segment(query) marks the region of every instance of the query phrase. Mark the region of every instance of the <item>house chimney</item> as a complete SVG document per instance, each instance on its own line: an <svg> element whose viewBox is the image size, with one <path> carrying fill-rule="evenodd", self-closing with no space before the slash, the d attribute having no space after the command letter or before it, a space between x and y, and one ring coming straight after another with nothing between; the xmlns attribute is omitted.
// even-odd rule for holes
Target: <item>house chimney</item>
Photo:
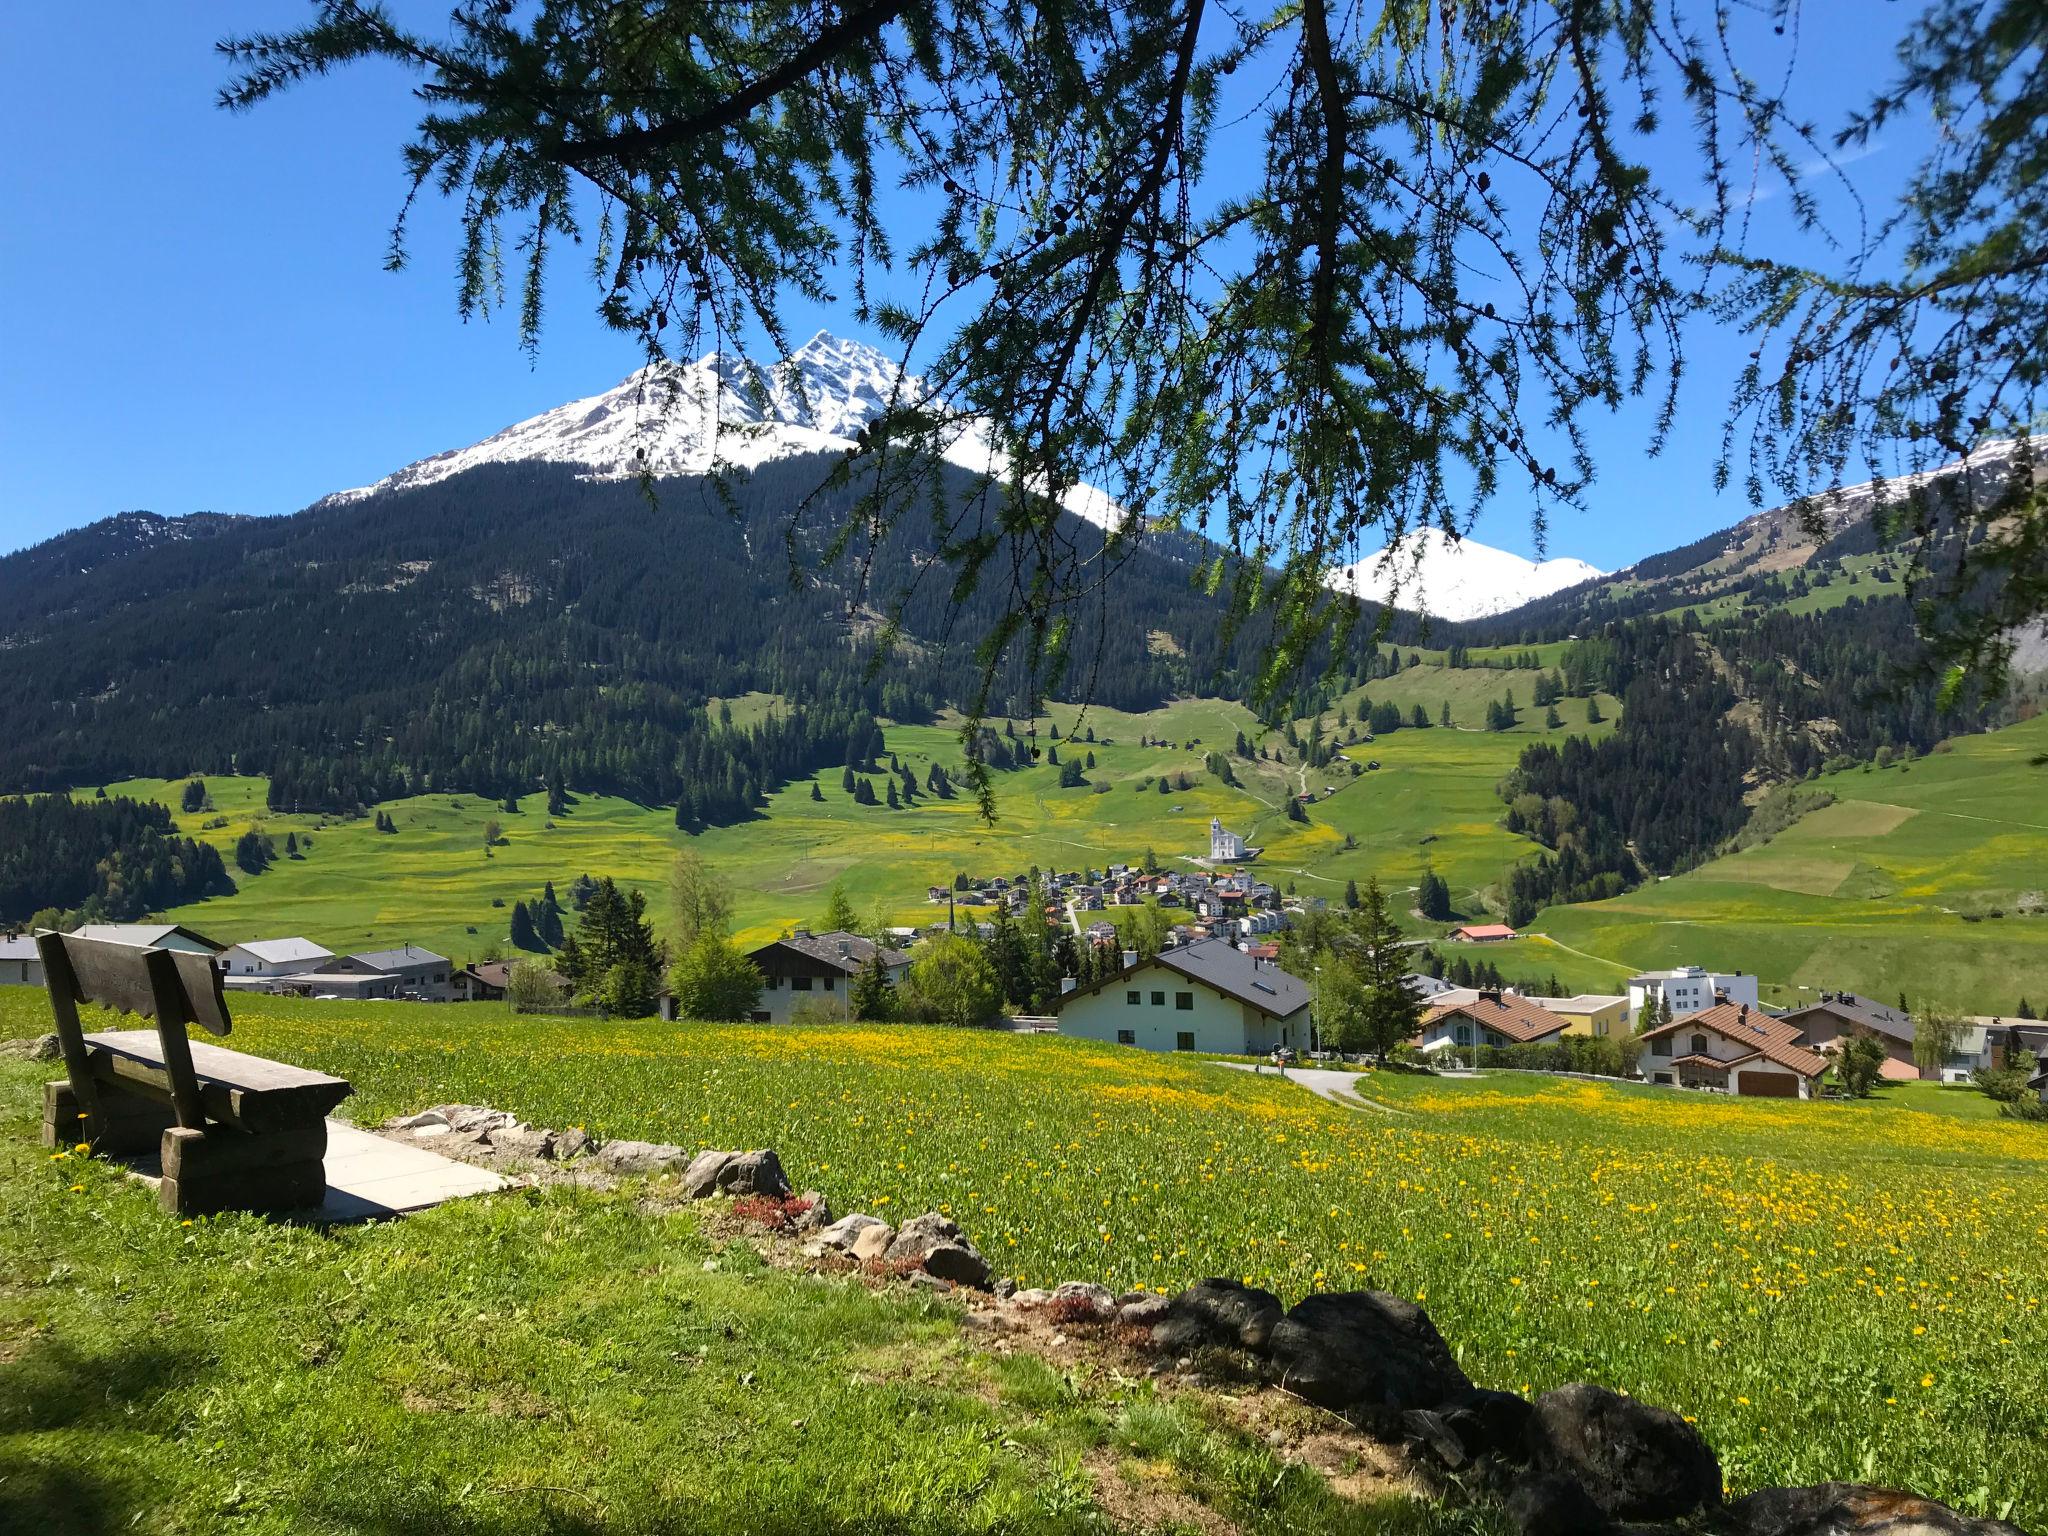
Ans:
<svg viewBox="0 0 2048 1536"><path fill-rule="evenodd" d="M1749 1007L1746 1003L1740 1004L1739 1017L1739 1021L1746 1022Z"/></svg>
<svg viewBox="0 0 2048 1536"><path fill-rule="evenodd" d="M1122 964L1125 970L1135 968L1138 963L1138 952L1134 949L1126 949L1121 952Z"/></svg>

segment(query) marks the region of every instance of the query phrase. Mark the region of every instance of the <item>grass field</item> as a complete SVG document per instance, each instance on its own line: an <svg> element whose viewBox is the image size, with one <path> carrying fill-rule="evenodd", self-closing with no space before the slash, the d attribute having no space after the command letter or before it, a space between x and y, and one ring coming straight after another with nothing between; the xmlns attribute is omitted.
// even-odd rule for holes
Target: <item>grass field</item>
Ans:
<svg viewBox="0 0 2048 1536"><path fill-rule="evenodd" d="M239 893L166 913L223 942L300 932L341 951L409 939L464 960L505 936L511 902L585 872L611 875L646 891L658 915L666 908L666 872L674 850L689 841L735 885L741 937L760 940L821 917L832 885L840 883L864 918L881 902L893 922L925 922L940 914L923 895L963 870L980 876L1138 860L1149 848L1165 863L1206 853L1211 815L1266 849L1259 869L1276 884L1335 898L1348 880L1378 875L1403 909L1427 858L1465 905L1536 845L1501 828L1495 787L1532 736L1544 735L1539 712L1526 710L1518 730L1405 729L1348 751L1382 766L1354 777L1339 763L1310 779L1297 764L1234 760L1241 787L1220 784L1203 769L1204 756L1259 728L1239 705L1187 700L1143 714L1059 707L1052 719L1063 735L1085 728L1110 741L1059 743L1061 754L1096 755L1088 787L1062 790L1050 764L997 776L998 819L985 824L968 798L923 799L906 811L855 805L833 769L806 781L779 790L755 820L686 837L668 809L585 795L552 822L536 794L516 814L473 796L432 794L386 804L398 835L378 833L370 821L268 813L261 779L208 778L212 811L177 812L182 780L130 780L107 789L169 804L182 829L230 851L240 833L259 825L280 845L294 831L306 855L240 881ZM1533 674L1416 667L1385 683L1372 695L1474 718L1507 687L1526 705ZM957 772L962 758L953 725L888 726L887 745L923 781L933 760ZM1613 966L1550 949L1539 959L1575 987L1611 974ZM1329 785L1337 792L1313 806L1306 826L1285 819L1285 797ZM772 701L758 694L733 701L735 720L765 710ZM1186 774L1192 788L1160 795L1156 781ZM484 828L498 821L504 840L485 856ZM1573 701L1568 718L1583 731L1584 703ZM1174 745L1138 746L1141 736Z"/></svg>
<svg viewBox="0 0 2048 1536"><path fill-rule="evenodd" d="M516 1019L496 1008L249 1002L239 1004L235 1044L348 1075L362 1120L449 1099L492 1102L541 1123L705 1145L775 1145L798 1181L826 1188L840 1209L950 1211L1003 1272L1031 1284L1081 1277L1171 1290L1210 1273L1236 1274L1285 1295L1369 1285L1421 1298L1477 1381L1524 1391L1597 1379L1698 1418L1736 1489L1837 1478L1900 1484L2036 1526L2048 1518L2048 1401L2038 1389L2048 1330L2048 1133L1981 1115L1974 1097L1917 1090L1871 1104L1776 1104L1501 1075L1470 1081L1367 1076L1361 1090L1395 1112L1342 1111L1274 1078L1068 1040L883 1027L767 1028ZM678 1227L672 1252L636 1227L629 1203L527 1196L323 1241L235 1220L175 1235L149 1214L148 1195L104 1170L27 1153L37 1069L0 1064L6 1197L16 1241L0 1265L0 1361L28 1334L45 1356L91 1328L173 1314L153 1335L203 1355L231 1319L261 1315L263 1338L226 1345L235 1370L275 1370L325 1339L344 1387L390 1399L369 1432L383 1457L406 1388L454 1374L459 1391L526 1405L520 1425L487 1421L463 1434L500 1459L516 1441L553 1482L608 1500L633 1469L558 1453L643 1400L660 1422L685 1413L667 1353L708 1329L721 1405L743 1365L714 1329L731 1298L675 1310L704 1249ZM214 1489L265 1489L317 1406L313 1376L232 1389L214 1369L215 1419L196 1432L173 1410L134 1423L106 1410L92 1431L136 1443L189 1432L217 1449L191 1473ZM844 1372L844 1350L797 1320L748 1317L770 1398L742 1410L743 1425L792 1418L798 1356ZM167 1298L160 1278L182 1254L238 1276L221 1302L187 1278ZM0 1001L0 1035L41 1027L38 995L16 990ZM874 1310L842 1301L857 1336L889 1336ZM671 1310L658 1328L646 1316L649 1290Z"/></svg>
<svg viewBox="0 0 2048 1536"><path fill-rule="evenodd" d="M1976 1013L2010 1014L2024 995L2040 1009L2048 992L2048 774L2031 760L2048 749L2048 715L1997 732L1956 739L1931 756L1889 769L1851 769L1816 781L1838 798L1767 842L1604 903L1547 909L1534 926L1552 939L1594 956L1644 967L1690 963L1747 969L1765 979L1767 1003L1795 1003L1825 988L1853 990L1888 1001L1903 991L1915 1005L1942 1003Z"/></svg>

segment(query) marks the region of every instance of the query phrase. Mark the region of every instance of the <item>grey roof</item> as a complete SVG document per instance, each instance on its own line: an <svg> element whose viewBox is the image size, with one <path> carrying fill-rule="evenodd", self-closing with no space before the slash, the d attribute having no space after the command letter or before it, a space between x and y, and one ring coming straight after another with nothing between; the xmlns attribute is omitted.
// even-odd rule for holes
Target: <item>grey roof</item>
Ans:
<svg viewBox="0 0 2048 1536"><path fill-rule="evenodd" d="M189 928L175 924L94 924L88 923L74 930L75 936L93 940L150 947L160 945L171 936L180 935L217 953L226 947Z"/></svg>
<svg viewBox="0 0 2048 1536"><path fill-rule="evenodd" d="M392 972L423 964L448 964L448 958L421 947L408 944L399 948L379 951L354 953L345 957L379 972Z"/></svg>
<svg viewBox="0 0 2048 1536"><path fill-rule="evenodd" d="M1160 963L1223 994L1254 1007L1273 1018L1287 1018L1309 1005L1308 985L1273 964L1259 961L1221 939L1209 939L1163 951L1155 958Z"/></svg>
<svg viewBox="0 0 2048 1536"><path fill-rule="evenodd" d="M37 961L40 957L33 935L0 934L0 960L13 961Z"/></svg>
<svg viewBox="0 0 2048 1536"><path fill-rule="evenodd" d="M1825 1010L1869 1030L1908 1043L1915 1039L1915 1028L1909 1015L1868 998L1843 992L1825 994L1820 1001L1781 1015L1787 1021L1797 1023L1809 1012Z"/></svg>
<svg viewBox="0 0 2048 1536"><path fill-rule="evenodd" d="M285 963L302 960L316 962L334 957L332 951L302 936L281 939L245 941L231 947L245 952L266 963Z"/></svg>
<svg viewBox="0 0 2048 1536"><path fill-rule="evenodd" d="M751 952L749 959L763 956L777 947L785 947L851 975L867 964L879 950L886 968L907 964L911 957L903 951L880 948L873 941L856 934L835 930L816 934L801 932L776 940Z"/></svg>

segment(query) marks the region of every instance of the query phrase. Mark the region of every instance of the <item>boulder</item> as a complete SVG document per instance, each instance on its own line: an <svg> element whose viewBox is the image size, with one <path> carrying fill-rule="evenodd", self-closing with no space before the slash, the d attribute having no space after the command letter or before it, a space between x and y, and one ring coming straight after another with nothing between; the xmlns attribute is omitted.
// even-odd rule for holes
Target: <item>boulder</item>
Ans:
<svg viewBox="0 0 2048 1536"><path fill-rule="evenodd" d="M1058 1285L1053 1291L1051 1305L1059 1310L1061 1322L1107 1321L1117 1313L1117 1298L1105 1287L1090 1282L1070 1281Z"/></svg>
<svg viewBox="0 0 2048 1536"><path fill-rule="evenodd" d="M1279 1299L1271 1293L1228 1278L1203 1279L1171 1300L1164 1317L1153 1324L1152 1341L1160 1348L1184 1353L1205 1345L1258 1351L1266 1345L1283 1313Z"/></svg>
<svg viewBox="0 0 2048 1536"><path fill-rule="evenodd" d="M863 1213L853 1213L828 1224L816 1233L805 1246L805 1252L815 1257L831 1252L851 1252L859 1235L870 1229L880 1229L893 1235L893 1231L878 1218Z"/></svg>
<svg viewBox="0 0 2048 1536"><path fill-rule="evenodd" d="M43 1062L54 1061L62 1055L59 1037L52 1032L30 1038L12 1039L0 1041L0 1056Z"/></svg>
<svg viewBox="0 0 2048 1536"><path fill-rule="evenodd" d="M485 1142L496 1151L510 1157L538 1160L553 1160L555 1145L555 1133L523 1124L516 1124L486 1132Z"/></svg>
<svg viewBox="0 0 2048 1536"><path fill-rule="evenodd" d="M1509 1491L1504 1505L1510 1524L1519 1536L1589 1536L1607 1528L1609 1523L1598 1505L1574 1479L1557 1473L1536 1473L1517 1482Z"/></svg>
<svg viewBox="0 0 2048 1536"><path fill-rule="evenodd" d="M1530 1456L1537 1469L1574 1479L1609 1518L1620 1520L1672 1520L1720 1503L1722 1478L1717 1457L1702 1435L1679 1415L1590 1383L1575 1383L1545 1394L1534 1403L1526 1437Z"/></svg>
<svg viewBox="0 0 2048 1536"><path fill-rule="evenodd" d="M407 1132L423 1135L448 1133L452 1128L446 1114L437 1109L432 1109L411 1115L394 1117L383 1123L386 1130Z"/></svg>
<svg viewBox="0 0 2048 1536"><path fill-rule="evenodd" d="M946 1243L959 1243L963 1237L956 1224L939 1213L927 1212L908 1221L900 1228L885 1255L890 1262L919 1263L935 1248Z"/></svg>
<svg viewBox="0 0 2048 1536"><path fill-rule="evenodd" d="M717 1186L719 1192L736 1196L760 1196L780 1200L788 1198L793 1193L777 1155L771 1148L733 1154L718 1175Z"/></svg>
<svg viewBox="0 0 2048 1536"><path fill-rule="evenodd" d="M804 1204L804 1209L794 1217L793 1230L799 1234L808 1234L822 1230L833 1222L828 1199L821 1191L807 1190L797 1197L799 1202Z"/></svg>
<svg viewBox="0 0 2048 1536"><path fill-rule="evenodd" d="M717 1192L719 1176L737 1154L733 1152L707 1150L696 1155L689 1163L682 1176L683 1193L691 1199L707 1198Z"/></svg>
<svg viewBox="0 0 2048 1536"><path fill-rule="evenodd" d="M1854 1484L1828 1483L1807 1487L1770 1489L1757 1492L1729 1506L1719 1527L1735 1536L2022 1536L2018 1528L1996 1519L1967 1517L1942 1504L1908 1493Z"/></svg>
<svg viewBox="0 0 2048 1536"><path fill-rule="evenodd" d="M632 1140L606 1142L596 1155L596 1160L609 1171L621 1174L640 1174L678 1171L684 1166L687 1156L682 1147Z"/></svg>
<svg viewBox="0 0 2048 1536"><path fill-rule="evenodd" d="M1121 1325L1151 1327L1166 1317L1171 1304L1171 1298L1163 1295L1147 1295L1121 1304L1118 1309L1117 1320Z"/></svg>
<svg viewBox="0 0 2048 1536"><path fill-rule="evenodd" d="M582 1128L571 1128L555 1133L551 1157L556 1162L567 1162L589 1150L592 1144L590 1136Z"/></svg>
<svg viewBox="0 0 2048 1536"><path fill-rule="evenodd" d="M854 1258L864 1261L885 1258L896 1236L895 1229L883 1222L861 1229L847 1250Z"/></svg>
<svg viewBox="0 0 2048 1536"><path fill-rule="evenodd" d="M960 1285L979 1289L987 1286L989 1274L987 1260L964 1238L957 1242L939 1244L927 1253L922 1262L923 1272Z"/></svg>
<svg viewBox="0 0 2048 1536"><path fill-rule="evenodd" d="M439 1115L453 1132L460 1134L486 1134L517 1124L516 1116L508 1112L480 1105L444 1104L435 1106L425 1113Z"/></svg>
<svg viewBox="0 0 2048 1536"><path fill-rule="evenodd" d="M1013 1279L1005 1277L994 1282L991 1288L995 1297L1000 1300L1006 1300L1014 1298L1018 1293L1018 1287Z"/></svg>
<svg viewBox="0 0 2048 1536"><path fill-rule="evenodd" d="M1439 1403L1435 1411L1447 1429L1456 1436L1466 1455L1474 1460L1489 1455L1506 1455L1520 1459L1533 1406L1525 1399L1513 1393L1474 1388Z"/></svg>
<svg viewBox="0 0 2048 1536"><path fill-rule="evenodd" d="M1040 1307L1050 1302L1052 1293L1042 1288L1032 1287L1012 1291L1010 1298L1012 1304L1020 1308Z"/></svg>
<svg viewBox="0 0 2048 1536"><path fill-rule="evenodd" d="M1361 1408L1430 1408L1472 1387L1428 1316L1414 1303L1384 1292L1315 1293L1297 1304L1274 1327L1266 1349L1282 1385L1322 1407L1338 1410Z"/></svg>

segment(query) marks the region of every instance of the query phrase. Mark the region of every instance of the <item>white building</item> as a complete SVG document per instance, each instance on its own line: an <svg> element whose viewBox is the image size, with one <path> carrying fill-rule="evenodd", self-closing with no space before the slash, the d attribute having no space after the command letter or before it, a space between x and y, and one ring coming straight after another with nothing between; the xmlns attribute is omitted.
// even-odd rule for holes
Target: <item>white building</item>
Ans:
<svg viewBox="0 0 2048 1536"><path fill-rule="evenodd" d="M312 969L273 979L272 985L313 997L355 1000L396 999L441 1002L453 1000L458 985L449 958L409 943L396 949L341 956Z"/></svg>
<svg viewBox="0 0 2048 1536"><path fill-rule="evenodd" d="M333 951L302 937L249 941L232 945L217 958L225 987L263 991L273 979L314 971L335 958Z"/></svg>
<svg viewBox="0 0 2048 1536"><path fill-rule="evenodd" d="M0 935L0 985L44 985L44 974L38 950L33 936L25 934Z"/></svg>
<svg viewBox="0 0 2048 1536"><path fill-rule="evenodd" d="M889 985L899 985L912 957L901 950L880 949L868 938L842 931L819 933L800 930L752 951L747 957L764 979L758 1005L751 1019L756 1022L784 1023L808 1003L845 1015L853 980L879 952Z"/></svg>
<svg viewBox="0 0 2048 1536"><path fill-rule="evenodd" d="M1211 860L1221 862L1242 862L1255 857L1257 850L1248 847L1241 836L1223 827L1219 818L1212 818L1210 829L1211 840L1210 855Z"/></svg>
<svg viewBox="0 0 2048 1536"><path fill-rule="evenodd" d="M1695 965L1675 969L1646 972L1630 978L1628 985L1628 1006L1631 1023L1640 1018L1646 1002L1654 1017L1665 1011L1665 1004L1672 1019L1708 1009L1722 1002L1759 1007L1758 978L1739 971L1727 973L1711 972Z"/></svg>
<svg viewBox="0 0 2048 1536"><path fill-rule="evenodd" d="M1750 1005L1724 1003L1643 1032L1638 1069L1650 1082L1737 1095L1807 1099L1815 1096L1829 1059L1799 1044L1800 1028L1793 1022L1764 1013Z"/></svg>
<svg viewBox="0 0 2048 1536"><path fill-rule="evenodd" d="M1128 951L1120 974L1061 997L1058 1031L1064 1035L1161 1051L1197 1051L1224 1054L1266 1055L1281 1045L1304 1051L1311 1045L1308 986L1270 961L1250 957L1222 939L1208 939L1167 950L1146 961Z"/></svg>
<svg viewBox="0 0 2048 1536"><path fill-rule="evenodd" d="M76 937L100 941L216 955L222 951L224 946L180 925L164 924L86 924L73 931Z"/></svg>

